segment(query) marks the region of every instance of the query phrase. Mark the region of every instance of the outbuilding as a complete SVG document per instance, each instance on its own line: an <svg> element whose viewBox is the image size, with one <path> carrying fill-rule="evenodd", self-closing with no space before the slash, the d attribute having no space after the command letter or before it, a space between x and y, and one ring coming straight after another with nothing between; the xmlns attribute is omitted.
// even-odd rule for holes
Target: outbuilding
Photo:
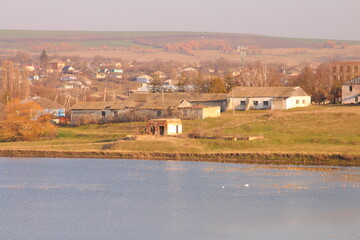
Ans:
<svg viewBox="0 0 360 240"><path fill-rule="evenodd" d="M147 123L146 130L148 134L155 135L162 135L160 136L167 135L177 135L182 133L182 124L181 119L154 119L147 121Z"/></svg>

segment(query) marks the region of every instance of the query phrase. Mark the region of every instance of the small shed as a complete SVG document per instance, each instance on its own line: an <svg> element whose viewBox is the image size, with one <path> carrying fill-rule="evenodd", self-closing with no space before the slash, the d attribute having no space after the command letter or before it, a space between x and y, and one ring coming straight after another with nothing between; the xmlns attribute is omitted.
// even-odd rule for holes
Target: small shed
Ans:
<svg viewBox="0 0 360 240"><path fill-rule="evenodd" d="M147 120L147 124L146 128L147 132L148 133L152 135L177 135L182 133L182 124L181 119L153 119L148 121Z"/></svg>

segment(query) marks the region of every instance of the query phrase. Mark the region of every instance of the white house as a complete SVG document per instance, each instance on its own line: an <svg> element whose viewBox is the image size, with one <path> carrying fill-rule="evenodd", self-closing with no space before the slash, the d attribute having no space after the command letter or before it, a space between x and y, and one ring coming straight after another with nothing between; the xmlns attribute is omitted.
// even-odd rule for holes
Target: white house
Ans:
<svg viewBox="0 0 360 240"><path fill-rule="evenodd" d="M60 81L73 81L77 79L78 78L74 75L68 74L66 74L60 77Z"/></svg>
<svg viewBox="0 0 360 240"><path fill-rule="evenodd" d="M342 104L359 104L360 102L360 77L356 77L358 78L355 78L342 84Z"/></svg>
<svg viewBox="0 0 360 240"><path fill-rule="evenodd" d="M300 87L235 87L227 96L228 110L233 110L266 109L271 109L275 110L288 109L298 107L306 107L311 105L311 97Z"/></svg>

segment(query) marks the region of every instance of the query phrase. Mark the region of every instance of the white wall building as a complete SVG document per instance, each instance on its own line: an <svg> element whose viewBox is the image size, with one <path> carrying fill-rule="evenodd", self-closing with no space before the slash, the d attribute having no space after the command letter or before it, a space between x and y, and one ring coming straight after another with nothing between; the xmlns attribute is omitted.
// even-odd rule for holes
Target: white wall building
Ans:
<svg viewBox="0 0 360 240"><path fill-rule="evenodd" d="M277 110L288 109L298 107L306 107L311 105L311 97L300 87L236 87L229 93L227 97L228 103L228 110L246 110L253 109L257 110L264 109L272 109Z"/></svg>

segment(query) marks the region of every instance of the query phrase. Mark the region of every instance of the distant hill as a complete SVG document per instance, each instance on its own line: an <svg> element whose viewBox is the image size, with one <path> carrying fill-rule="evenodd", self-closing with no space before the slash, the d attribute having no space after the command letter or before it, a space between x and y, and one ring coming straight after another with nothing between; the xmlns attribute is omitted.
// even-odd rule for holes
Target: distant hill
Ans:
<svg viewBox="0 0 360 240"><path fill-rule="evenodd" d="M147 48L162 48L166 49L168 44L186 44L190 41L198 41L202 47L201 49L207 49L208 46L219 47L220 41L235 50L239 46L256 46L260 48L315 48L320 47L329 39L307 39L289 38L248 34L226 33L211 33L189 32L124 32L92 31L50 31L28 30L0 30L0 49L23 49L29 51L38 51L42 48L53 48L59 50L70 51L74 49L87 48L87 49L108 48L122 48L126 47L139 46ZM332 40L338 43L346 43L354 45L359 45L360 41Z"/></svg>

